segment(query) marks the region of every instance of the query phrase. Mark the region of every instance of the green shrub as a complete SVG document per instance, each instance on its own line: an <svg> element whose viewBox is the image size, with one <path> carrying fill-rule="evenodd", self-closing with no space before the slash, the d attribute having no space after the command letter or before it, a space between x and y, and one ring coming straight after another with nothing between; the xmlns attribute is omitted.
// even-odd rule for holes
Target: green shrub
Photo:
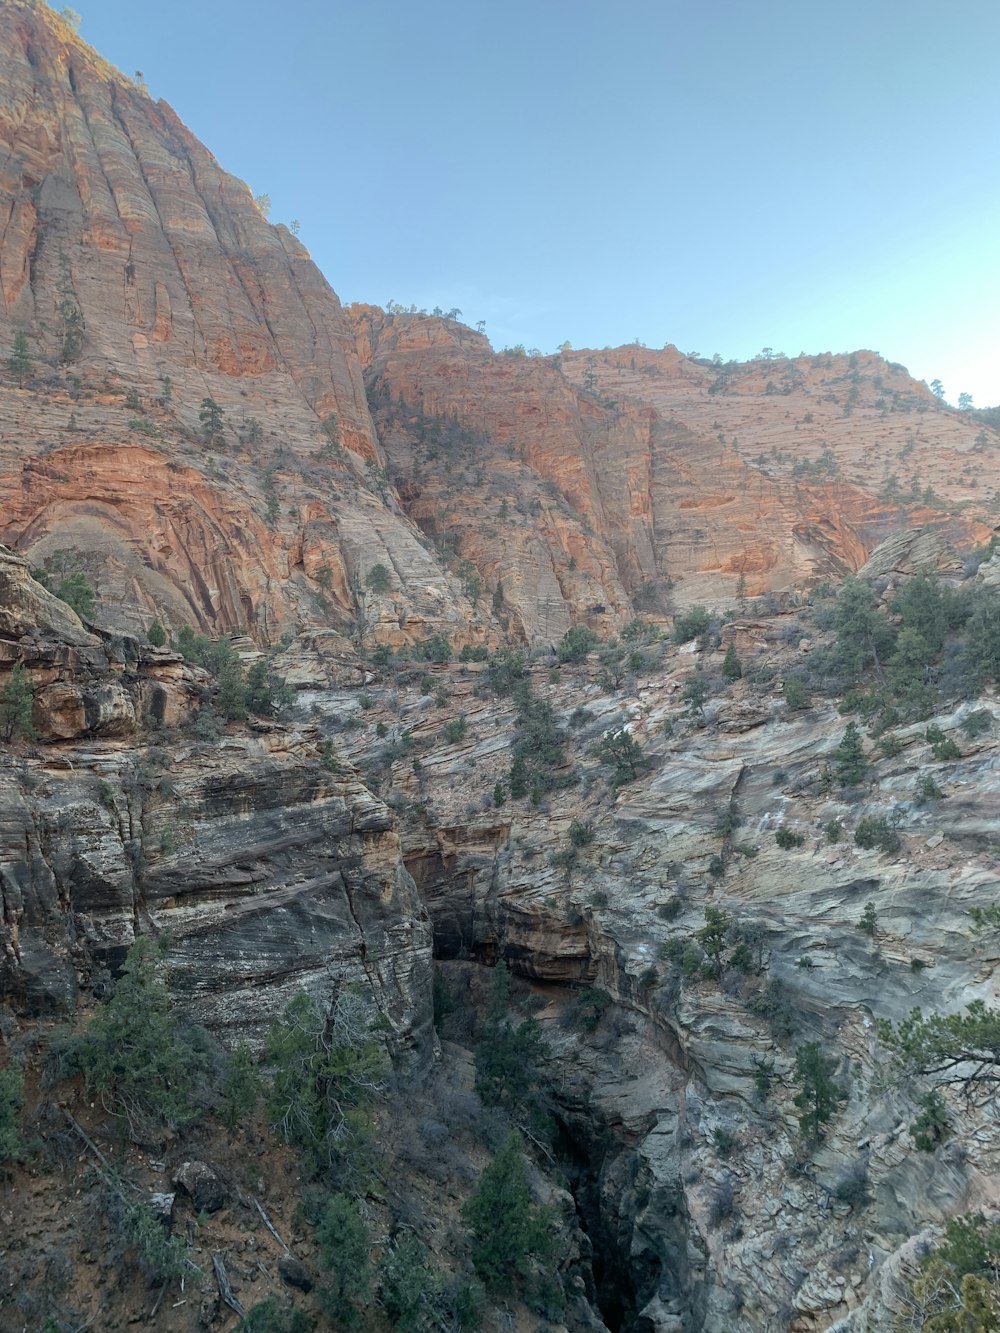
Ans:
<svg viewBox="0 0 1000 1333"><path fill-rule="evenodd" d="M730 641L724 659L721 670L724 678L729 681L734 681L742 677L743 673L741 663L737 654L734 641Z"/></svg>
<svg viewBox="0 0 1000 1333"><path fill-rule="evenodd" d="M574 819L571 823L569 829L569 838L571 845L575 848L582 848L592 843L594 839L594 829L591 822L584 822Z"/></svg>
<svg viewBox="0 0 1000 1333"><path fill-rule="evenodd" d="M950 1136L950 1122L944 1097L938 1090L930 1090L921 1096L918 1104L921 1110L908 1128L919 1150L931 1153Z"/></svg>
<svg viewBox="0 0 1000 1333"><path fill-rule="evenodd" d="M289 1305L283 1305L273 1296L251 1307L238 1325L238 1333L309 1333L313 1326L312 1320L303 1312Z"/></svg>
<svg viewBox="0 0 1000 1333"><path fill-rule="evenodd" d="M512 694L516 684L527 676L527 662L523 653L518 650L509 648L500 648L489 658L485 675L487 684L494 694L501 696Z"/></svg>
<svg viewBox="0 0 1000 1333"><path fill-rule="evenodd" d="M860 820L854 834L854 840L857 845L865 849L878 849L889 854L899 850L901 842L898 832L885 817L867 817Z"/></svg>
<svg viewBox="0 0 1000 1333"><path fill-rule="evenodd" d="M55 596L67 603L82 620L92 620L96 607L96 594L83 570L73 570L62 577L58 583L48 585Z"/></svg>
<svg viewBox="0 0 1000 1333"><path fill-rule="evenodd" d="M563 636L556 648L557 659L562 663L578 663L583 661L599 641L597 635L586 626L577 624L570 627Z"/></svg>
<svg viewBox="0 0 1000 1333"><path fill-rule="evenodd" d="M431 1264L427 1249L415 1235L409 1233L398 1237L384 1253L379 1263L380 1300L393 1328L401 1333L428 1333L441 1326L441 1302L445 1286L444 1278Z"/></svg>
<svg viewBox="0 0 1000 1333"><path fill-rule="evenodd" d="M178 1020L162 971L162 948L146 935L137 939L129 950L121 974L107 1003L96 1012L80 1040L77 1056L90 1091L138 1137L153 1135L163 1126L179 1130L199 1118L207 1084L208 1054L198 1033Z"/></svg>
<svg viewBox="0 0 1000 1333"><path fill-rule="evenodd" d="M150 625L147 631L147 639L150 644L155 647L163 647L167 641L167 636L165 630L158 620L154 620Z"/></svg>
<svg viewBox="0 0 1000 1333"><path fill-rule="evenodd" d="M991 731L993 727L993 717L989 709L979 709L967 715L962 724L963 733L969 740L973 740Z"/></svg>
<svg viewBox="0 0 1000 1333"><path fill-rule="evenodd" d="M414 645L414 653L418 659L441 665L451 662L452 652L451 645L447 637L440 631Z"/></svg>
<svg viewBox="0 0 1000 1333"><path fill-rule="evenodd" d="M832 819L823 824L823 830L828 842L832 844L838 843L842 835L843 829L839 820Z"/></svg>
<svg viewBox="0 0 1000 1333"><path fill-rule="evenodd" d="M707 609L702 606L695 606L675 618L672 633L673 641L677 644L684 644L696 638L704 639L708 635L711 625L711 618Z"/></svg>
<svg viewBox="0 0 1000 1333"><path fill-rule="evenodd" d="M486 662L489 657L489 651L486 645L471 645L467 644L463 646L459 655L459 661L464 663L473 662Z"/></svg>
<svg viewBox="0 0 1000 1333"><path fill-rule="evenodd" d="M585 1031L593 1031L598 1025L602 1016L612 1002L610 995L602 989L594 987L588 987L579 992L576 1001L574 1012L575 1021Z"/></svg>
<svg viewBox="0 0 1000 1333"><path fill-rule="evenodd" d="M785 827L780 827L775 834L775 840L780 849L786 850L803 846L804 841L804 837Z"/></svg>
<svg viewBox="0 0 1000 1333"><path fill-rule="evenodd" d="M161 1220L146 1203L140 1201L127 1205L121 1224L123 1236L136 1253L141 1271L150 1282L168 1284L178 1280L184 1275L186 1264L186 1245L179 1237L169 1236Z"/></svg>
<svg viewBox="0 0 1000 1333"><path fill-rule="evenodd" d="M370 568L365 577L365 583L370 591L381 594L390 591L392 584L390 569L383 563L379 562Z"/></svg>
<svg viewBox="0 0 1000 1333"><path fill-rule="evenodd" d="M803 681L799 677L789 676L783 680L782 691L784 700L789 709L793 711L799 711L809 708L811 701L808 691Z"/></svg>
<svg viewBox="0 0 1000 1333"><path fill-rule="evenodd" d="M954 740L944 734L939 727L933 725L925 731L925 738L930 746L935 759L939 761L955 760L961 758L961 752Z"/></svg>
<svg viewBox="0 0 1000 1333"><path fill-rule="evenodd" d="M738 1136L726 1126L716 1126L712 1132L713 1146L717 1155L724 1160L728 1159L735 1150L738 1144Z"/></svg>
<svg viewBox="0 0 1000 1333"><path fill-rule="evenodd" d="M23 1070L17 1065L11 1064L0 1071L0 1164L21 1160L25 1154L25 1145L20 1122L24 1104L23 1086L24 1082Z"/></svg>
<svg viewBox="0 0 1000 1333"><path fill-rule="evenodd" d="M447 744L457 744L463 740L467 732L467 720L463 715L447 721L442 729L442 737Z"/></svg>
<svg viewBox="0 0 1000 1333"><path fill-rule="evenodd" d="M915 796L918 803L931 800L941 799L944 795L943 790L935 780L931 774L925 773L919 777L915 786Z"/></svg>

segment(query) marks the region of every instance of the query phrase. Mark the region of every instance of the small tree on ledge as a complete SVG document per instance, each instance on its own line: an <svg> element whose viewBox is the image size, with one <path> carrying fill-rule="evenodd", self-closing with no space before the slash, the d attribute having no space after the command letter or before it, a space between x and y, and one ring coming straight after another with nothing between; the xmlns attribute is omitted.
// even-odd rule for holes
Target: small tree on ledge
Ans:
<svg viewBox="0 0 1000 1333"><path fill-rule="evenodd" d="M391 588L391 577L389 569L382 563L376 563L368 572L365 579L366 586L372 591L378 593L387 593Z"/></svg>
<svg viewBox="0 0 1000 1333"><path fill-rule="evenodd" d="M207 397L202 400L199 418L202 425L203 435L206 443L210 445L221 442L223 438L223 429L224 411L211 397Z"/></svg>

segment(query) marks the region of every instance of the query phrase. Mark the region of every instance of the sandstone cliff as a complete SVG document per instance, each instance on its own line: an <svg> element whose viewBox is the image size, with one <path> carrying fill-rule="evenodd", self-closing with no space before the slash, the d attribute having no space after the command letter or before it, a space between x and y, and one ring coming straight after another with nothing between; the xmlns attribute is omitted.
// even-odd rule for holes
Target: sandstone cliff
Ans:
<svg viewBox="0 0 1000 1333"><path fill-rule="evenodd" d="M541 357L493 354L484 337L450 321L359 306L350 308L375 414L401 504L445 552L473 564L489 589L501 581L509 608L530 640L557 638L574 619L611 627L634 608L664 612L696 602L731 600L740 586L753 593L791 589L856 569L888 534L926 523L968 545L988 534L995 506L992 492L978 490L980 456L1000 438L962 414L945 409L921 386L871 353L715 368L668 351L654 353L629 348Z"/></svg>
<svg viewBox="0 0 1000 1333"><path fill-rule="evenodd" d="M265 644L303 623L345 625L365 612L365 574L380 561L396 571L396 631L404 599L413 635L425 621L458 631L469 611L460 590L425 553L416 533L376 478L382 458L369 413L359 363L338 300L291 232L266 223L245 185L225 173L171 111L105 64L45 6L12 2L0 5L0 142L4 147L0 181L0 345L9 349L16 332L26 335L34 372L0 394L0 538L37 563L70 547L98 585L102 623L135 631L157 614L172 628L188 622L217 631L241 627ZM223 428L206 443L199 410L207 397L223 409Z"/></svg>
<svg viewBox="0 0 1000 1333"><path fill-rule="evenodd" d="M43 5L0 3L0 345L25 334L33 366L0 387L0 691L25 671L33 687L31 730L4 748L0 782L0 970L5 1040L91 1003L137 933L168 936L167 972L179 1003L225 1041L259 1045L270 1022L299 988L327 1006L344 987L359 987L400 1069L431 1070L431 951L479 1006L485 966L505 958L545 1006L562 1164L589 1239L575 1239L573 1329L619 1326L713 1333L885 1328L899 1309L915 1246L951 1214L997 1205L995 1121L948 1094L952 1139L929 1154L915 1149L913 1088L886 1085L873 1020L996 998L994 935L972 931L970 909L996 897L996 690L930 718L958 745L958 759L937 760L922 724L900 727L866 787L844 794L820 780L845 725L832 697L792 712L780 688L828 623L804 590L821 578L859 569L880 588L929 566L957 580L967 549L993 528L996 499L982 474L1000 435L939 404L899 368L868 352L723 365L636 347L542 358L500 354L456 320L341 306L294 236L273 226L168 109L106 65ZM491 691L480 663L411 662L384 652L441 633L455 645L524 641L540 649L527 678L566 736L552 788L509 796L518 704ZM642 610L665 616L695 601L726 606L745 675L722 687L720 646L677 646L648 630L637 667L611 688L596 659L561 667L547 648L580 620L609 635ZM268 660L296 691L282 718L206 728L207 672L144 637L154 615L169 629L234 630L243 661ZM822 1148L804 1153L795 1103L794 1047L812 1039L834 1054L847 1096ZM468 1056L452 1048L452 1107L400 1161L433 1201L471 1103ZM683 952L704 927L708 907L741 932L750 958L724 970ZM83 620L31 576L42 564L84 572L99 596ZM616 784L594 750L625 727L646 761ZM894 816L902 845L886 855L852 842L859 819ZM246 1215L219 1244L240 1255L264 1231L245 1198ZM160 1324L185 1330L229 1315L207 1299ZM715 683L704 708L683 701L694 679ZM581 1023L580 997L596 989L605 1008ZM409 1202L391 1223L432 1230ZM942 790L919 800L914 787L929 772ZM205 398L223 409L219 428L201 419ZM145 1316L145 1291L113 1317ZM996 590L996 558L978 576ZM878 922L858 929L870 901Z"/></svg>

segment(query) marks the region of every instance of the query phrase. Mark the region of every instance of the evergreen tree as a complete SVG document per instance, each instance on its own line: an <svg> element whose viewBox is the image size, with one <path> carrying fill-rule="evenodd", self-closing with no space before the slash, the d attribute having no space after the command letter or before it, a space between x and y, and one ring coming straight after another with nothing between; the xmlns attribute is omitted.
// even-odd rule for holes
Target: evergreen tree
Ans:
<svg viewBox="0 0 1000 1333"><path fill-rule="evenodd" d="M81 1041L80 1058L89 1090L96 1093L107 1110L123 1118L133 1133L146 1134L162 1124L178 1129L198 1118L198 1091L207 1074L206 1052L181 1025L173 1009L172 1000L162 972L162 952L159 944L146 935L133 942L111 997L91 1021Z"/></svg>
<svg viewBox="0 0 1000 1333"><path fill-rule="evenodd" d="M844 735L835 753L834 774L839 785L843 787L854 786L864 781L868 771L868 765L865 757L862 736L856 724L852 722L847 725Z"/></svg>
<svg viewBox="0 0 1000 1333"><path fill-rule="evenodd" d="M151 646L158 647L162 647L166 642L167 638L165 630L158 620L154 620L149 627L147 631L147 639Z"/></svg>
<svg viewBox="0 0 1000 1333"><path fill-rule="evenodd" d="M598 641L598 636L586 626L578 624L570 627L563 636L556 648L557 657L560 663L578 663L584 661L589 652L595 647Z"/></svg>
<svg viewBox="0 0 1000 1333"><path fill-rule="evenodd" d="M20 663L16 663L11 670L9 678L0 693L0 734L7 743L17 738L33 739L36 735L32 721L34 682Z"/></svg>
<svg viewBox="0 0 1000 1333"><path fill-rule="evenodd" d="M527 1171L519 1134L512 1130L490 1164L483 1172L476 1190L463 1208L463 1215L473 1235L473 1261L477 1272L488 1287L497 1290L513 1286L520 1287L531 1274L533 1263L551 1258L554 1247L549 1231L550 1217L548 1211L532 1205Z"/></svg>
<svg viewBox="0 0 1000 1333"><path fill-rule="evenodd" d="M20 387L24 387L25 382L32 376L33 366L26 336L22 331L18 331L14 337L12 351L7 363L7 367L11 375L16 378Z"/></svg>
<svg viewBox="0 0 1000 1333"><path fill-rule="evenodd" d="M246 683L245 703L250 712L264 716L269 715L273 710L271 685L267 663L262 659L254 663L247 672Z"/></svg>
<svg viewBox="0 0 1000 1333"><path fill-rule="evenodd" d="M626 729L607 734L596 746L595 753L601 761L612 766L614 770L611 780L611 785L617 787L634 780L643 772L648 765L640 746Z"/></svg>
<svg viewBox="0 0 1000 1333"><path fill-rule="evenodd" d="M372 591L378 593L387 593L391 588L391 580L390 571L384 563L376 563L368 572L365 579L366 586Z"/></svg>
<svg viewBox="0 0 1000 1333"><path fill-rule="evenodd" d="M704 717L704 704L710 695L710 687L703 677L698 675L693 675L688 680L683 688L681 696L687 706L688 715L693 718Z"/></svg>
<svg viewBox="0 0 1000 1333"><path fill-rule="evenodd" d="M794 1098L794 1103L802 1111L798 1121L803 1135L816 1142L823 1137L824 1127L832 1118L838 1106L845 1098L845 1092L831 1077L837 1065L834 1057L824 1055L820 1043L815 1040L800 1047L795 1052L795 1080L800 1090Z"/></svg>
<svg viewBox="0 0 1000 1333"><path fill-rule="evenodd" d="M358 1306L368 1302L371 1288L370 1241L368 1230L357 1203L343 1193L335 1193L327 1200L316 1229L319 1259L324 1275L318 1289L319 1301L325 1312L340 1325L349 1328L356 1328L361 1322Z"/></svg>
<svg viewBox="0 0 1000 1333"><path fill-rule="evenodd" d="M219 687L215 703L222 715L230 721L244 721L247 717L247 688L242 666L238 655L234 652L221 662L218 673Z"/></svg>
<svg viewBox="0 0 1000 1333"><path fill-rule="evenodd" d="M223 436L224 411L211 397L207 397L202 400L199 416L205 441L208 445L221 443Z"/></svg>
<svg viewBox="0 0 1000 1333"><path fill-rule="evenodd" d="M722 667L722 675L726 680L733 681L742 677L742 666L735 647L735 642L731 640L726 651Z"/></svg>
<svg viewBox="0 0 1000 1333"><path fill-rule="evenodd" d="M808 708L810 704L810 699L808 691L804 683L798 676L787 676L783 681L782 691L785 702L791 711L796 711Z"/></svg>
<svg viewBox="0 0 1000 1333"><path fill-rule="evenodd" d="M502 959L493 970L488 1001L480 1036L475 1048L476 1090L484 1104L501 1108L532 1123L540 1133L549 1129L544 1104L544 1067L548 1054L548 1047L535 1019L530 1016L515 1024L509 1017L510 973Z"/></svg>
<svg viewBox="0 0 1000 1333"><path fill-rule="evenodd" d="M830 664L836 674L850 684L856 683L871 669L881 675L882 664L892 647L893 630L884 614L877 605L871 588L858 578L847 578L844 583L834 611L834 625L837 632L837 640Z"/></svg>

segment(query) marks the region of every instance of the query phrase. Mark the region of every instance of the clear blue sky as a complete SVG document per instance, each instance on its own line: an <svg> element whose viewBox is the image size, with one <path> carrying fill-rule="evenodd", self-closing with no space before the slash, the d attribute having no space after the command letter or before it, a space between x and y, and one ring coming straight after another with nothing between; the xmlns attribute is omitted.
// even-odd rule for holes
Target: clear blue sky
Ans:
<svg viewBox="0 0 1000 1333"><path fill-rule="evenodd" d="M601 346L631 341L744 359L766 346L789 353L872 347L924 379L941 378L951 401L967 390L979 406L1000 403L1000 3L990 0L718 0L289 0L282 5L252 0L78 0L84 37L127 73L144 70L152 95L165 98L227 168L273 199L272 221L301 220L301 238L342 299L461 308L469 323L483 318L494 344Z"/></svg>

